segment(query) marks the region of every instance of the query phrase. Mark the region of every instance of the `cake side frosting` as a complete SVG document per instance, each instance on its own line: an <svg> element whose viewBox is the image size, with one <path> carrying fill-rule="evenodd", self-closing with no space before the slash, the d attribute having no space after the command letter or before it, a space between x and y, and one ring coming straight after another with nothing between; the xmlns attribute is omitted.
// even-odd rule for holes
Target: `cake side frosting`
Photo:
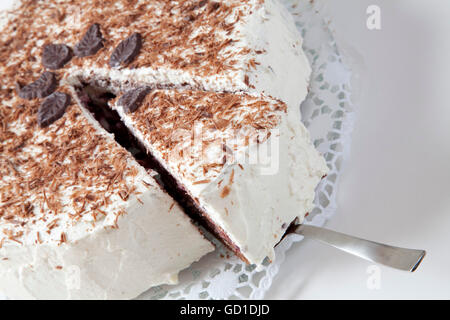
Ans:
<svg viewBox="0 0 450 320"><path fill-rule="evenodd" d="M249 16L244 24L237 26L240 31L242 40L247 48L253 48L250 59L246 62L248 67L245 71L245 79L249 86L248 92L261 93L281 100L288 105L288 112L296 113L293 119L297 125L301 118L299 106L306 96L308 89L311 68L302 48L303 41L291 15L283 5L278 0L265 0L264 5L259 7Z"/></svg>

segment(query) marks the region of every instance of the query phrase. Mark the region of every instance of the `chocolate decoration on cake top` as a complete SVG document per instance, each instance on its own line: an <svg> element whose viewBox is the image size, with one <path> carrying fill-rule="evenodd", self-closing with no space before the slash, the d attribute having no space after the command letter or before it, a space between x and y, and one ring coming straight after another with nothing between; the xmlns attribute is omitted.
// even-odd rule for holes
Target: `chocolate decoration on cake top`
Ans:
<svg viewBox="0 0 450 320"><path fill-rule="evenodd" d="M74 50L74 54L78 57L84 57L93 55L97 53L103 46L103 39L99 24L93 23L89 28L80 41L75 45Z"/></svg>
<svg viewBox="0 0 450 320"><path fill-rule="evenodd" d="M142 36L138 33L134 33L124 40L120 42L113 52L110 58L109 63L110 67L115 68L131 63L138 54L142 46Z"/></svg>
<svg viewBox="0 0 450 320"><path fill-rule="evenodd" d="M49 44L45 45L42 53L42 62L43 66L49 69L54 70L62 68L67 62L71 60L72 56L72 51L67 45L63 44Z"/></svg>
<svg viewBox="0 0 450 320"><path fill-rule="evenodd" d="M142 86L144 87L139 87L128 91L123 95L119 98L118 104L123 107L125 112L128 113L135 112L139 107L142 103L147 94L151 91L151 87Z"/></svg>
<svg viewBox="0 0 450 320"><path fill-rule="evenodd" d="M54 122L63 116L67 107L70 103L71 99L69 95L65 93L59 92L55 92L47 97L40 106L38 112L38 122L41 127L46 127Z"/></svg>
<svg viewBox="0 0 450 320"><path fill-rule="evenodd" d="M35 81L29 84L22 87L17 87L19 97L30 100L36 98L44 98L54 92L57 86L57 81L56 76L54 73L46 71L47 72L42 73L40 77Z"/></svg>

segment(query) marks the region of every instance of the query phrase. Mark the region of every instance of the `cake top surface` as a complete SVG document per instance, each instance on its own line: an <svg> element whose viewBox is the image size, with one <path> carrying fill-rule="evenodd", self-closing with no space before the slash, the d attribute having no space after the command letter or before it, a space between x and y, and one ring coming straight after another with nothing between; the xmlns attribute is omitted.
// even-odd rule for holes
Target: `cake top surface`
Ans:
<svg viewBox="0 0 450 320"><path fill-rule="evenodd" d="M42 1L23 0L18 8L8 15L8 21L0 37L0 54L1 68L4 75L2 86L10 88L10 79L26 81L31 75L37 76L42 70L41 55L46 44L54 43L66 45L75 50L75 55L66 67L99 68L111 68L110 59L113 52L123 40L136 33L141 36L139 53L123 67L130 69L149 67L154 69L163 68L183 70L196 75L204 76L225 75L238 68L250 50L240 40L240 23L259 4L256 0L218 2L202 0L174 1L159 0L147 1L126 0L114 1L105 6L105 1L95 0L87 2L74 0ZM93 24L99 24L100 35L103 39L101 48L89 57L79 57L76 49L78 43Z"/></svg>
<svg viewBox="0 0 450 320"><path fill-rule="evenodd" d="M193 184L205 184L217 178L226 163L231 163L238 160L249 146L266 141L271 135L273 129L279 125L282 115L286 113L287 106L281 101L261 96L257 97L244 93L220 93L186 90L151 90L145 97L136 110L130 111L123 105L121 96L110 102L111 107L119 110L125 123L132 128L133 133L151 146L151 153L156 154L175 169L180 176Z"/></svg>

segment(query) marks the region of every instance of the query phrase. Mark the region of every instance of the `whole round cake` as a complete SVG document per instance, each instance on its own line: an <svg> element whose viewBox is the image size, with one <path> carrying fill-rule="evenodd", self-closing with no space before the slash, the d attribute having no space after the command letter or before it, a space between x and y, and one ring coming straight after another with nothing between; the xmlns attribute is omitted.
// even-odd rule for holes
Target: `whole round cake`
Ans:
<svg viewBox="0 0 450 320"><path fill-rule="evenodd" d="M327 171L325 161L311 144L308 132L300 122L300 103L307 94L310 67L302 49L302 41L288 12L275 0L220 1L196 0L179 1L157 0L85 1L70 0L48 1L22 0L15 3L12 10L0 14L0 102L0 292L12 298L104 299L133 298L152 286L177 282L177 273L214 249L197 225L202 225L222 241L245 262L260 265L266 257L273 260L274 248L294 220L301 220L312 209L315 188Z"/></svg>

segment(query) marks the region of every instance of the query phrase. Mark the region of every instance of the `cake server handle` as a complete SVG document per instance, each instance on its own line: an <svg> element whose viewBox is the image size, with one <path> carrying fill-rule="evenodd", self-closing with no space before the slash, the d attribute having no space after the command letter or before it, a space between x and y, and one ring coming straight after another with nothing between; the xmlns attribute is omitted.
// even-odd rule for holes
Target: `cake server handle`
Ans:
<svg viewBox="0 0 450 320"><path fill-rule="evenodd" d="M398 269L413 272L418 268L426 254L426 250L419 250L396 247L359 238L323 228L302 224L295 227L294 232L307 238L316 240L330 245L336 248L357 256L366 260L370 261Z"/></svg>

